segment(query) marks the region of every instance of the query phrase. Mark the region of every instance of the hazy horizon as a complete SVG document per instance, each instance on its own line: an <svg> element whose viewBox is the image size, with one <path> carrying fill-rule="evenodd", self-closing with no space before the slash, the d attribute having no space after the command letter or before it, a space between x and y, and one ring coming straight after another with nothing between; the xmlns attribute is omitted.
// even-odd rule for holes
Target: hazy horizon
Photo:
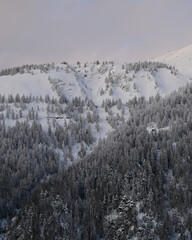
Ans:
<svg viewBox="0 0 192 240"><path fill-rule="evenodd" d="M0 69L25 64L37 63L57 62L66 61L70 63L74 63L78 61L85 62L91 62L97 60L102 61L131 62L139 60L148 60L164 54L170 51L176 50L192 44L192 34L190 30L192 27L192 15L191 17L192 3L190 0L171 0L167 1L163 0L102 0L35 0L31 1L21 0L16 1L12 0L1 0L0 7L0 27L1 31L0 46Z"/></svg>

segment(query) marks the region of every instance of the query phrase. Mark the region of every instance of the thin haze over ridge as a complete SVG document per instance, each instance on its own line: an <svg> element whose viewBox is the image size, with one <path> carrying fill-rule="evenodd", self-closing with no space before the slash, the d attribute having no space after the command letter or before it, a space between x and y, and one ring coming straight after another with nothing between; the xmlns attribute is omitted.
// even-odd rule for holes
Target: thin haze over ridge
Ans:
<svg viewBox="0 0 192 240"><path fill-rule="evenodd" d="M1 31L0 44L0 68L30 63L34 63L67 61L72 63L77 61L112 60L119 62L141 60L147 59L161 55L169 50L173 50L181 48L192 43L192 34L190 30L192 27L192 15L191 17L192 4L191 0L118 0L54 0L35 0L31 1L21 0L1 0L0 7L0 27Z"/></svg>

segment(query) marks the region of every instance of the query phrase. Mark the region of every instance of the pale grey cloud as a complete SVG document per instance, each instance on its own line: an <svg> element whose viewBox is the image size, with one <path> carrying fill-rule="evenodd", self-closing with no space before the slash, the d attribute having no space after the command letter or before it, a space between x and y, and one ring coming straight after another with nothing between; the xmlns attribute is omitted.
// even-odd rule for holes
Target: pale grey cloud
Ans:
<svg viewBox="0 0 192 240"><path fill-rule="evenodd" d="M8 66L30 63L50 62L54 61L59 62L65 60L70 62L83 61L94 61L95 59L121 61L132 61L140 59L146 59L174 49L180 48L192 43L192 15L191 17L192 4L191 0L85 0L0 0L0 68Z"/></svg>

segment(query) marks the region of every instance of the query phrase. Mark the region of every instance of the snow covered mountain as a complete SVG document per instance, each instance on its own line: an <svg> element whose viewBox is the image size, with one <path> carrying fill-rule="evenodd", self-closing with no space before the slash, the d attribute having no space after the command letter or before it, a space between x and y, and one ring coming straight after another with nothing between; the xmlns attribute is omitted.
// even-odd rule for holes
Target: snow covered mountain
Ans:
<svg viewBox="0 0 192 240"><path fill-rule="evenodd" d="M1 86L0 93L0 121L6 123L6 126L14 126L17 121L22 122L26 121L30 123L35 119L40 123L45 131L48 131L50 127L55 132L59 126L63 128L65 133L60 139L65 139L65 146L60 145L58 151L62 160L66 157L66 162L70 162L74 159L78 159L82 157L80 153L83 147L83 156L89 153L99 140L107 136L109 132L115 129L129 117L129 100L134 98L143 96L148 99L158 93L164 96L176 90L190 81L189 72L171 65L175 55L181 56L178 62L182 65L185 60L184 56L189 58L189 53L185 50L180 50L181 54L173 53L156 60L156 62L139 62L127 64L119 64L112 62L78 63L74 65L70 65L65 62L58 64L27 65L10 69L5 69L0 72L0 82ZM79 126L80 121L84 121L84 125ZM90 135L91 140L86 137L86 134ZM66 154L66 149L67 145L67 151L71 153Z"/></svg>
<svg viewBox="0 0 192 240"><path fill-rule="evenodd" d="M186 76L191 78L192 76L192 45L190 45L186 47L176 51L170 52L155 59L155 61L160 61L174 66L182 73Z"/></svg>
<svg viewBox="0 0 192 240"><path fill-rule="evenodd" d="M15 135L15 130L6 132L5 129L0 128L1 136L7 138L9 148L4 158L5 160L0 174L1 192L6 196L1 200L0 209L1 215L5 217L10 214L8 218L2 222L2 229L6 240L37 239L69 239L73 240L80 239L102 240L147 239L170 239L174 240L183 239L190 240L192 235L192 213L191 209L192 203L192 173L192 153L191 149L192 141L192 115L191 111L192 93L192 84L188 84L185 88L173 93L168 97L162 98L158 95L147 102L142 98L129 101L130 116L129 120L107 138L99 143L91 154L78 163L51 176L48 181L41 184L36 183L35 190L33 184L38 175L42 176L42 172L47 169L46 174L49 174L52 167L52 159L45 159L51 155L45 152L46 148L38 150L36 143L32 151L28 146L25 130L21 135L22 129ZM18 159L16 165L15 156L20 149L20 157L23 152L20 148L14 150L15 142L21 143L32 154L27 158L29 165L24 158ZM38 126L34 127L29 131L29 136L37 142L33 135ZM23 204L23 196L26 196L28 188L32 191ZM7 145L3 140L2 145L3 150L7 150ZM50 142L49 138L43 137L45 142ZM153 130L149 132L151 123L158 123L151 126ZM14 165L18 166L14 175ZM29 166L27 175L25 166ZM17 207L17 213L13 211ZM40 166L36 167L40 161Z"/></svg>
<svg viewBox="0 0 192 240"><path fill-rule="evenodd" d="M0 77L1 89L0 94L3 95L30 94L33 96L47 95L57 97L57 95L54 91L53 85L56 84L58 88L58 93L64 93L69 100L70 100L74 97L86 98L86 96L93 100L96 105L100 105L104 99L108 98L113 99L120 99L125 102L134 97L143 96L147 98L154 96L158 93L164 95L173 91L187 82L186 73L190 71L192 63L191 64L186 64L185 58L190 59L190 53L187 57L187 52L181 51L183 53L176 61L174 57L180 54L175 53L169 54L161 57L154 62L140 62L128 64L118 64L110 62L100 64L99 62L95 63L85 64L78 63L77 65L59 64L27 65L22 67L7 69L1 71ZM181 68L181 64L185 65L185 71ZM164 61L166 64L159 63ZM179 66L179 72L176 70Z"/></svg>
<svg viewBox="0 0 192 240"><path fill-rule="evenodd" d="M65 62L57 64L27 65L10 69L5 69L0 72L0 137L0 153L1 157L0 166L0 182L2 187L0 191L0 240L2 232L6 232L7 220L9 213L12 218L16 215L16 209L20 209L23 202L40 183L47 180L50 176L61 171L60 170L85 157L90 158L97 150L96 146L103 146L106 152L106 156L101 157L101 163L112 152L112 148L118 146L118 139L122 137L120 141L124 144L129 142L130 152L134 160L136 155L132 148L132 143L139 145L144 139L151 144L146 133L160 130L169 130L168 124L175 123L178 118L178 108L174 105L179 104L180 113L186 113L186 97L180 106L181 97L175 93L171 95L174 101L170 101L166 97L159 105L160 95L164 96L191 82L192 76L190 57L192 52L192 46L173 53L162 56L153 62L139 62L127 64L119 64L112 62L79 63L71 65ZM105 138L114 130L118 130L115 146L111 146L111 136L102 142L99 140ZM191 129L191 113L187 107L188 114L185 114L185 119ZM119 162L121 147L116 154L110 156L110 161L115 156L115 161ZM122 125L129 117L131 126L123 137L127 123ZM191 88L184 91L190 103ZM182 132L183 126L179 120L178 125L174 129ZM144 127L141 135L134 134L141 131L140 124ZM170 146L176 147L175 139ZM105 149L107 140L109 142L108 149ZM138 128L135 132L129 131L134 128ZM160 156L158 148L156 156ZM67 171L73 168L76 164L66 170ZM153 148L149 145L149 152ZM113 215L109 214L109 221ZM91 165L90 171L95 167ZM140 205L135 207L138 211ZM123 169L124 164L118 169ZM152 152L146 156L152 156ZM107 164L106 169L110 170ZM100 158L96 155L96 160Z"/></svg>

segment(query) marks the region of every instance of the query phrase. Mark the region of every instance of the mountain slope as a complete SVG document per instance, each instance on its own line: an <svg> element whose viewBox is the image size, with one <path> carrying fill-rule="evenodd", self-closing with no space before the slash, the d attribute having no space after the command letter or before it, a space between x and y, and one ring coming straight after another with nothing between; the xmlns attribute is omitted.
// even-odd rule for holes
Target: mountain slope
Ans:
<svg viewBox="0 0 192 240"><path fill-rule="evenodd" d="M17 121L24 122L27 118L27 121L32 120L30 112L37 116L37 120L41 123L44 130L47 131L49 126L56 130L56 126L69 126L73 121L77 125L79 117L84 118L90 117L85 127L91 129L94 146L100 138L106 137L108 133L114 129L121 123L128 119L129 113L127 106L129 100L135 97L143 96L147 98L154 96L158 93L163 96L173 91L186 84L189 79L169 65L158 62L142 62L127 64L118 64L111 62L106 62L102 63L96 62L82 64L70 65L66 63L58 64L28 65L11 69L5 69L0 72L0 76L1 90L0 89L1 98L6 97L6 101L1 100L1 121L5 118L6 126L14 126ZM76 160L78 157L79 145L72 144L72 155ZM92 145L88 146L84 141L88 154ZM79 110L77 112L77 106L79 106ZM62 158L64 156L60 153Z"/></svg>
<svg viewBox="0 0 192 240"><path fill-rule="evenodd" d="M156 61L160 61L174 66L181 72L188 77L192 78L192 45L190 45L186 47L176 51L170 52L155 59Z"/></svg>
<svg viewBox="0 0 192 240"><path fill-rule="evenodd" d="M5 95L11 94L16 95L16 93L35 96L45 96L47 93L50 97L58 95L53 91L56 84L58 93L64 93L69 101L74 97L89 98L97 105L101 105L102 101L107 98L116 99L120 98L124 103L135 96L143 96L147 98L150 96L155 96L158 92L161 94L166 94L177 89L188 81L181 72L175 71L174 67L156 62L141 62L130 64L117 64L109 62L108 63L76 64L78 65L58 64L28 65L18 68L2 70L0 76L1 89L0 94ZM157 85L161 82L168 83L164 88ZM168 87L172 84L174 87L170 88Z"/></svg>
<svg viewBox="0 0 192 240"><path fill-rule="evenodd" d="M1 143L0 180L1 189L0 200L0 233L5 230L7 221L16 214L16 210L22 206L24 200L28 199L32 190L38 186L40 182L45 181L53 174L90 155L97 145L113 131L120 128L130 117L135 116L134 123L138 127L140 120L136 116L142 110L137 108L138 103L145 107L146 101L158 103L160 95L165 96L190 81L188 76L183 72L178 71L174 66L159 62L141 62L126 64L118 64L111 62L103 62L102 64L98 62L70 65L66 63L56 64L28 65L0 71L0 81L1 85L0 96L0 139ZM167 129L170 115L165 115L172 110L168 107L165 114L157 113L156 119L143 116L142 121L149 124L146 129L151 132L157 128ZM116 214L110 213L109 218L113 218Z"/></svg>
<svg viewBox="0 0 192 240"><path fill-rule="evenodd" d="M35 116L46 132L50 126L55 132L58 126L64 127L64 130L71 139L72 145L72 154L70 158L79 159L78 153L80 148L80 141L76 142L75 132L69 130L73 123L79 129L78 122L81 117L85 123L84 128L90 132L92 136L92 144L83 141L88 154L91 150L92 146L96 145L99 139L106 137L109 132L116 128L129 117L128 101L133 98L143 96L148 99L158 93L163 96L168 94L189 82L189 78L170 65L158 62L146 62L148 61L126 64L118 64L111 62L98 63L100 62L80 64L79 62L75 65L70 65L66 63L57 64L27 65L10 69L5 69L0 72L1 95L0 104L1 122L5 121L6 126L14 126L16 121L23 122L26 120L29 122L33 120ZM62 160L63 158L63 152L59 151ZM72 161L67 157L68 161Z"/></svg>
<svg viewBox="0 0 192 240"><path fill-rule="evenodd" d="M150 239L171 240L184 239L191 239L192 233L192 214L191 210L192 204L192 178L191 174L192 168L191 160L192 156L191 146L192 142L192 120L191 116L192 84L178 93L174 93L168 98L163 99L159 97L153 98L149 104L143 98L130 102L131 116L127 123L99 144L92 154L80 162L58 174L36 189L27 203L9 225L8 240L17 239L68 239L72 240L81 239L99 240ZM149 131L149 127L153 122L156 127Z"/></svg>

